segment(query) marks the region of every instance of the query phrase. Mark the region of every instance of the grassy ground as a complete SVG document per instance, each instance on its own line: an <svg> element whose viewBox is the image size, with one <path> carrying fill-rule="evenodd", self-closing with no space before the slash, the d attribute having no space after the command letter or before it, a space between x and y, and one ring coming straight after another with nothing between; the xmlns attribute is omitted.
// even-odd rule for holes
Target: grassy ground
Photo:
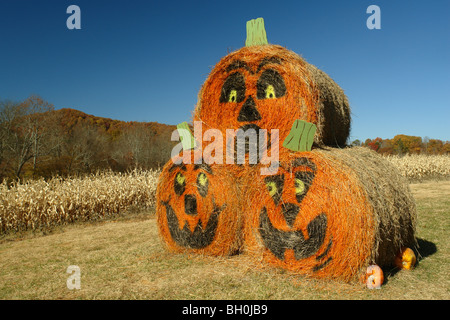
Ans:
<svg viewBox="0 0 450 320"><path fill-rule="evenodd" d="M450 181L411 184L418 205L418 234L421 257L417 268L412 271L385 270L387 279L381 290L369 290L363 285L321 281L292 275L281 270L257 266L244 255L240 255L227 258L215 258L172 254L165 251L158 238L155 217L150 213L90 224L86 223L62 227L46 235L29 233L5 237L0 240L0 299L297 299L450 299L450 243L449 239L450 221ZM81 271L81 290L68 290L66 283L69 275L66 271L69 265L77 265Z"/></svg>

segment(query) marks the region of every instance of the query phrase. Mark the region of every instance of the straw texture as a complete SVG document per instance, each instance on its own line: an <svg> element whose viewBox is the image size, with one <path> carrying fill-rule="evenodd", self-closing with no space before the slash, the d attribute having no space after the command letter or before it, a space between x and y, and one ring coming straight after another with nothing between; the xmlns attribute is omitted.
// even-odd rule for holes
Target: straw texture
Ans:
<svg viewBox="0 0 450 320"><path fill-rule="evenodd" d="M256 128L267 129L270 134L270 129L278 129L280 141L284 141L288 135L294 119L304 120L315 124L318 128L314 140L316 145L344 146L347 140L350 128L350 108L346 97L341 88L329 77L323 72L308 63L297 54L283 47L276 45L261 45L241 48L221 59L213 69L202 87L193 116L193 121L202 121L204 130L213 128L218 129L225 135L227 129L237 130L250 123Z"/></svg>
<svg viewBox="0 0 450 320"><path fill-rule="evenodd" d="M164 167L159 177L158 181L156 198L157 202L157 222L161 239L167 246L169 250L176 252L186 252L219 256L229 255L238 251L242 243L242 217L238 211L239 201L239 193L238 186L234 181L231 173L225 165L208 165L204 163L196 164L192 160L191 164L175 164L171 159Z"/></svg>
<svg viewBox="0 0 450 320"><path fill-rule="evenodd" d="M384 266L393 264L396 256L404 246L415 247L415 234L416 214L414 201L406 183L394 168L377 154L365 148L353 148L339 149L329 148L322 150L315 149L311 152L284 153L281 157L279 170L276 175L263 177L259 173L258 167L249 169L246 176L247 185L244 191L242 200L245 210L245 251L259 260L299 273L321 278L336 278L347 281L359 279L365 275L366 268L372 264Z"/></svg>
<svg viewBox="0 0 450 320"><path fill-rule="evenodd" d="M324 72L313 65L307 63L307 68L311 75L319 91L319 106L317 109L319 114L317 126L319 127L319 131L322 132L322 139L321 143L326 146L341 147L345 146L350 132L351 123L350 106L347 98L343 91L336 83L333 79ZM320 140L316 142L320 144Z"/></svg>

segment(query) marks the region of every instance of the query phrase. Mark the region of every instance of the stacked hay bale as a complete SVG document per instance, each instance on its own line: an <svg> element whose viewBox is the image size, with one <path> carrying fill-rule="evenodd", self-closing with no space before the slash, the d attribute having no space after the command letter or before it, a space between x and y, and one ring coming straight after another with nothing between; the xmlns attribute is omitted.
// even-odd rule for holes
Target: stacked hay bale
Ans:
<svg viewBox="0 0 450 320"><path fill-rule="evenodd" d="M319 91L319 106L318 108L320 116L317 125L319 132L323 132L321 141L323 145L335 147L345 147L350 131L351 121L350 108L348 100L341 87L337 85L335 81L331 77L321 70L311 64L307 64L307 68L312 76ZM319 140L315 142L319 145Z"/></svg>
<svg viewBox="0 0 450 320"><path fill-rule="evenodd" d="M158 184L157 201L158 226L163 240L171 250L216 255L228 255L241 250L271 264L296 272L324 278L336 278L348 281L361 277L370 264L390 265L405 246L415 246L415 211L414 202L405 181L389 163L373 152L362 148L344 148L350 132L350 107L344 92L329 76L286 48L258 41L258 45L250 45L229 54L216 65L200 90L198 103L194 111L193 120L202 123L202 134L209 129L218 129L226 139L223 151L235 153L235 148L229 146L235 144L239 131L255 130L258 138L260 129L279 131L277 143L264 142L271 148L270 152L279 151L279 166L271 175L261 176L267 155L258 154L258 165L216 164L202 158L202 148L195 149L190 163L175 165L176 159L170 161L164 168ZM302 139L301 133L291 131L294 120L307 122L316 128L313 150L290 150L278 142L287 139ZM251 143L250 138L246 142L247 157L254 142L258 151L261 145L259 138ZM208 180L208 194L204 194L204 185Z"/></svg>
<svg viewBox="0 0 450 320"><path fill-rule="evenodd" d="M257 170L248 170L246 180L251 182L243 191L243 196L246 219L245 226L245 251L263 261L295 272L323 278L337 278L348 281L363 278L368 265L377 264L383 266L391 265L404 246L415 247L415 207L413 199L406 183L393 166L376 153L366 148L327 148L322 150L316 149L310 152L291 152L282 155L277 173L271 176L261 176Z"/></svg>
<svg viewBox="0 0 450 320"><path fill-rule="evenodd" d="M257 129L266 129L269 133L273 129L279 129L279 138L282 142L289 133L294 119L300 119L313 123L318 127L314 139L317 146L344 146L348 138L350 129L350 109L348 101L343 91L327 74L308 63L297 54L283 47L276 45L260 45L241 48L221 59L211 72L200 91L197 105L194 111L193 120L202 122L203 130L218 129L225 135L227 130L234 130L252 128Z"/></svg>

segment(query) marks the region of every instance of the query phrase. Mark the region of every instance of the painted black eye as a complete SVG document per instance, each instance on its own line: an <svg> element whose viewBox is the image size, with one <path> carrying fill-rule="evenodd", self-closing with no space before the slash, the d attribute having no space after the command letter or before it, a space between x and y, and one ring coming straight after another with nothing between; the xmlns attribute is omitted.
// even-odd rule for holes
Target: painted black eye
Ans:
<svg viewBox="0 0 450 320"><path fill-rule="evenodd" d="M197 186L199 194L203 197L204 197L207 195L208 191L209 182L208 178L205 173L202 172L198 174L197 179Z"/></svg>
<svg viewBox="0 0 450 320"><path fill-rule="evenodd" d="M272 99L281 97L285 95L286 91L286 87L283 79L281 75L276 71L272 69L268 69L263 71L260 77L257 82L257 99Z"/></svg>
<svg viewBox="0 0 450 320"><path fill-rule="evenodd" d="M186 179L184 175L180 173L177 173L174 180L174 190L177 195L180 195L184 193L186 184Z"/></svg>
<svg viewBox="0 0 450 320"><path fill-rule="evenodd" d="M234 102L238 103L244 101L246 89L245 85L245 81L244 77L241 73L237 72L228 76L223 85L219 102L223 103L226 102Z"/></svg>
<svg viewBox="0 0 450 320"><path fill-rule="evenodd" d="M298 203L301 203L303 199L306 195L311 185L314 178L314 172L304 171L299 171L295 173L295 183L294 181L295 187L296 199Z"/></svg>
<svg viewBox="0 0 450 320"><path fill-rule="evenodd" d="M282 195L284 184L284 176L282 175L278 175L274 176L269 176L264 179L267 189L270 195L274 201L277 206L282 196Z"/></svg>

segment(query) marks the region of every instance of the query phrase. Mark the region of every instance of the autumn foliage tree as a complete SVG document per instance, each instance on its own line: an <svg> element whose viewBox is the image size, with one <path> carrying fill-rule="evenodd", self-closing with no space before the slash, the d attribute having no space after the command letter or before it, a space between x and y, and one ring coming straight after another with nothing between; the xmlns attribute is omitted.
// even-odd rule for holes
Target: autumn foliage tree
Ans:
<svg viewBox="0 0 450 320"><path fill-rule="evenodd" d="M426 137L423 139L417 136L410 136L401 134L396 136L392 139L382 139L378 137L373 140L368 138L362 145L368 147L377 152L383 154L399 155L414 154L433 154L437 155L444 154L450 154L450 142L448 141L444 142L436 139L430 139Z"/></svg>
<svg viewBox="0 0 450 320"><path fill-rule="evenodd" d="M127 122L89 115L75 109L64 109L54 110L53 106L38 96L33 95L21 102L14 102L6 100L0 102L0 181L4 178L19 179L44 176L78 174L93 172L97 170L110 169L117 171L123 171L133 168L141 168L145 169L161 167L170 157L171 150L174 145L170 140L171 134L177 127L151 122Z"/></svg>
<svg viewBox="0 0 450 320"><path fill-rule="evenodd" d="M366 140L366 146L367 146L371 149L375 151L378 151L381 147L382 143L382 139L378 137L373 140L369 139Z"/></svg>

